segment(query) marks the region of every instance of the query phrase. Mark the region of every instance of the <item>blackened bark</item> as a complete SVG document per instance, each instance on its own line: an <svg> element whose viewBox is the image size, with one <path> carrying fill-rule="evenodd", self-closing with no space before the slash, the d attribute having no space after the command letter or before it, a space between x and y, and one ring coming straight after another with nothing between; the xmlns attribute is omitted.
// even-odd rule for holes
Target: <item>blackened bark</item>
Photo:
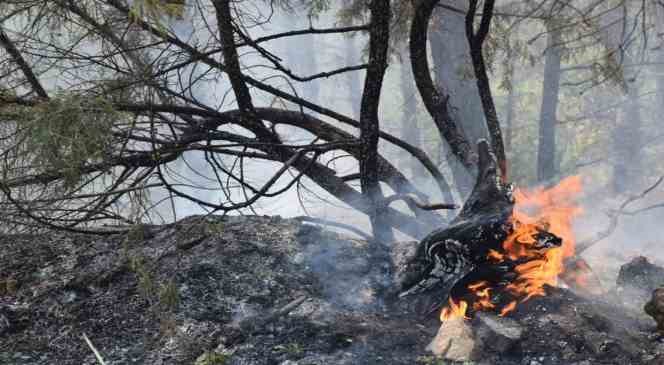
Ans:
<svg viewBox="0 0 664 365"><path fill-rule="evenodd" d="M507 167L502 135L501 129L492 95L491 88L482 51L484 42L489 32L495 0L485 0L480 23L477 33L474 30L474 21L476 14L477 0L469 0L469 8L466 17L466 33L470 47L470 52L474 70L477 81L477 85L485 116L490 138L492 148L496 156L499 167L501 171L500 176L505 181L507 174Z"/></svg>
<svg viewBox="0 0 664 365"><path fill-rule="evenodd" d="M487 255L490 249L502 250L502 244L511 230L510 221L513 205L513 200L510 186L502 183L495 155L491 152L488 142L482 140L478 145L478 175L474 188L460 213L451 223L449 227L433 231L419 243L417 252L403 268L399 288L401 296L424 293L434 293L434 308L443 304L456 285L472 272L476 270L489 278L499 280L502 267L488 264Z"/></svg>
<svg viewBox="0 0 664 365"><path fill-rule="evenodd" d="M230 5L230 0L215 0L213 4L215 8L220 38L225 65L239 109L243 114L244 123L257 137L265 142L280 143L279 139L267 129L264 126L256 116L250 92L244 80L235 43L234 29Z"/></svg>
<svg viewBox="0 0 664 365"><path fill-rule="evenodd" d="M14 62L18 65L34 92L41 98L48 99L48 95L35 74L32 67L27 62L6 33L1 27L0 29L0 44L12 58Z"/></svg>
<svg viewBox="0 0 664 365"><path fill-rule="evenodd" d="M437 8L434 14L434 22L431 28L431 38L430 42L436 86L449 97L449 102L452 107L451 115L456 120L469 142L474 145L480 139L488 139L488 133L485 122L476 82L476 78L472 76L472 64L470 56L470 51L465 32L465 17L461 13L444 8ZM467 1L463 0L447 1L460 9L465 9ZM473 188L471 183L469 190Z"/></svg>
<svg viewBox="0 0 664 365"><path fill-rule="evenodd" d="M368 199L370 205L369 210L369 217L371 221L374 236L378 242L384 243L393 242L394 238L390 227L387 223L385 215L385 206L379 180L378 161L379 122L378 111L382 84L388 60L388 56L390 13L390 0L372 0L370 5L371 15L371 20L369 50L369 65L367 71L361 105L360 122L360 141L362 151L360 155L360 176L362 192Z"/></svg>
<svg viewBox="0 0 664 365"><path fill-rule="evenodd" d="M479 139L489 139L475 78L469 75L472 69L469 47L465 33L465 18L462 13L445 8L437 8L434 13L429 44L431 48L436 87L444 94L449 96L450 116L454 119L467 140L472 144L476 143ZM469 194L474 182L473 171L469 171L453 157L443 151L443 158L447 157L457 191L463 199ZM445 2L459 9L465 9L468 1L462 0Z"/></svg>
<svg viewBox="0 0 664 365"><path fill-rule="evenodd" d="M436 88L430 74L427 50L428 32L428 27L433 10L440 0L422 0L415 10L415 14L411 24L410 35L410 55L412 70L417 87L427 111L432 117L441 137L449 144L452 152L469 171L475 167L477 157L468 141L460 128L450 115L448 101L449 97Z"/></svg>
<svg viewBox="0 0 664 365"><path fill-rule="evenodd" d="M544 74L542 86L542 100L540 112L539 133L539 141L537 159L537 173L538 181L542 182L551 180L555 175L557 171L556 162L556 136L557 110L559 98L559 92L561 65L561 54L562 50L560 44L561 40L560 33L555 30L550 30L547 36L547 47L545 53L545 57Z"/></svg>

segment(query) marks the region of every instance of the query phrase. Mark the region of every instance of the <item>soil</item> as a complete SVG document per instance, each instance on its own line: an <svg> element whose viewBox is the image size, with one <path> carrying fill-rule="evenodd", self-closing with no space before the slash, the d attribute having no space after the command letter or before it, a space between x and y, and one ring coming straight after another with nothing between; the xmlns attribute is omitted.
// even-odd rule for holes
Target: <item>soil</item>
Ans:
<svg viewBox="0 0 664 365"><path fill-rule="evenodd" d="M403 243L388 252L378 246L295 219L258 216L196 217L165 226L136 226L126 235L96 236L59 232L37 235L0 235L0 364L98 364L93 351L82 338L85 333L107 364L253 364L300 365L333 364L448 364L432 356L425 349L440 327L437 316L425 315L406 303L384 300L394 287L392 270L411 243ZM601 297L583 298L561 288L548 288L548 295L527 301L510 315L523 329L523 337L512 347L498 354L487 349L476 363L497 364L664 364L664 346L653 320L636 308L625 308L617 290Z"/></svg>

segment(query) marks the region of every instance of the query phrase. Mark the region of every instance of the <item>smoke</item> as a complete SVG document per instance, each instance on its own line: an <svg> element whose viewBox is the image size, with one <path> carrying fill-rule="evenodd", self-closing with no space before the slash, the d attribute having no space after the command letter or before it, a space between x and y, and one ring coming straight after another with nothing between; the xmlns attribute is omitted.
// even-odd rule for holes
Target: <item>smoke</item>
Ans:
<svg viewBox="0 0 664 365"><path fill-rule="evenodd" d="M299 235L300 241L309 244L305 247L304 252L308 265L321 284L320 289L325 297L340 310L348 309L352 310L371 311L381 308L378 292L381 288L385 288L390 284L389 263L374 250L367 241L345 239L330 232L314 227L305 225Z"/></svg>
<svg viewBox="0 0 664 365"><path fill-rule="evenodd" d="M559 106L556 115L555 180L579 173L585 178L584 216L576 223L578 241L591 236L610 224L605 211L615 208L631 194L638 193L664 171L659 162L664 152L660 122L664 89L664 49L657 34L648 34L648 41L632 33L622 66L624 79L622 87L616 75L593 75L593 62L604 63L605 48L586 45L572 37L578 30L561 35L567 41L560 72ZM539 19L529 19L511 28L510 44L527 46L523 55L494 50L487 59L490 64L493 93L505 137L511 141L509 178L519 186L528 187L537 184L538 127L543 91L544 54L547 50L545 25ZM392 58L386 74L380 112L382 130L417 144L435 161L452 187L452 193L457 203L463 202L462 192L468 190L472 181L455 175L459 170L445 143L441 142L430 118L422 106L408 66L408 54L402 50ZM360 64L366 61L366 35L355 36L351 42L343 33L279 39L261 44L298 75L305 76L340 67ZM582 255L602 271L608 266L605 282L610 282L619 264L638 254L648 255L655 261L664 260L664 252L658 246L664 209L656 209L634 216L621 216L615 232ZM306 179L278 197L261 199L254 205L255 213L286 216L309 215L350 224L370 233L370 226L366 216L336 199ZM357 117L364 72L358 71L353 78L344 75L304 82L273 81L279 86L343 114ZM333 4L333 8L310 20L301 8L295 16L278 9L273 14L265 9L257 9L264 15L270 14L270 22L246 30L253 38L296 29L332 27L338 25L337 13L339 4ZM380 152L417 184L417 189L427 194L432 202L447 202L427 172L422 172L419 162L391 144L381 141ZM199 101L234 109L234 102L227 92L229 84L222 78L202 82L191 92ZM476 109L477 105L468 105L467 88L460 90L448 87L452 102L460 99L460 105L451 105L457 116L467 125L479 124L482 118L466 110ZM180 38L202 41L211 38L210 29L199 22L192 25L186 17L171 24ZM440 70L431 70L437 78L453 79L460 84L469 85L462 57L454 57ZM358 172L356 160L338 153L326 156L326 160L341 176ZM245 167L247 179L257 184L277 168L278 163L253 163ZM195 179L193 171L205 172L207 168L201 154L191 154L186 157L192 168L180 163L178 173ZM297 128L280 128L279 132L288 143L309 143L313 136ZM256 105L273 105L300 110L295 106L253 91ZM178 199L176 209L179 216L203 213L201 207ZM659 187L639 202L643 206L664 202L663 188ZM343 249L330 247L328 251L312 252L312 257L339 257ZM256 54L243 54L243 65L264 64ZM251 71L257 79L274 74L272 70L257 67ZM636 10L627 12L630 26L642 19ZM446 36L459 38L457 49L463 51L464 33L456 32ZM284 187L292 177L286 174L273 189ZM603 42L627 42L608 33ZM356 135L358 130L322 118ZM160 212L167 217L171 207L162 203ZM495 18L496 25L508 23L514 19ZM212 192L192 192L210 200ZM239 189L231 194L234 199L244 199ZM405 211L403 203L390 205ZM383 185L386 196L394 192ZM403 116L406 109L412 114L410 119ZM419 131L415 136L407 134L415 128ZM405 235L398 234L397 239L408 239ZM457 186L463 180L467 186ZM253 213L246 209L241 213Z"/></svg>

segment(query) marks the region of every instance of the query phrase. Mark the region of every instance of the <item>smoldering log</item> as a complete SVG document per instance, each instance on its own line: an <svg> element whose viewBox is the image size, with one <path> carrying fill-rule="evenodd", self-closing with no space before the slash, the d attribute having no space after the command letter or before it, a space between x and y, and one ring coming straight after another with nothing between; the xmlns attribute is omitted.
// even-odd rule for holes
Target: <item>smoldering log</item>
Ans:
<svg viewBox="0 0 664 365"><path fill-rule="evenodd" d="M504 252L503 243L513 231L512 215L514 206L513 188L502 179L503 174L499 171L496 158L485 139L478 142L478 175L473 189L458 216L445 228L433 231L420 242L414 256L401 267L396 269L400 272L399 294L401 298L417 294L426 294L431 300L430 311L438 309L447 303L449 297L458 298L463 297L470 283L485 281L495 288L506 286L516 278L515 267L525 262L504 259L499 262L491 261L489 257L489 251ZM536 244L534 249L543 253L546 249L560 246L562 242L560 238L544 230L539 230L534 237ZM491 298L505 304L514 298Z"/></svg>

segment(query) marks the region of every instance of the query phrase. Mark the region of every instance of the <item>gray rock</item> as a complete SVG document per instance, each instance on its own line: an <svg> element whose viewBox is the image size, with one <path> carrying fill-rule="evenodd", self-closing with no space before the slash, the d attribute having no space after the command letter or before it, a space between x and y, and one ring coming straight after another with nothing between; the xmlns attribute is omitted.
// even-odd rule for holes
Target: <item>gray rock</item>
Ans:
<svg viewBox="0 0 664 365"><path fill-rule="evenodd" d="M474 360L473 354L476 344L471 327L467 321L459 317L453 317L443 322L440 327L436 336L427 347L427 350L437 356L453 361L463 362L467 361Z"/></svg>

